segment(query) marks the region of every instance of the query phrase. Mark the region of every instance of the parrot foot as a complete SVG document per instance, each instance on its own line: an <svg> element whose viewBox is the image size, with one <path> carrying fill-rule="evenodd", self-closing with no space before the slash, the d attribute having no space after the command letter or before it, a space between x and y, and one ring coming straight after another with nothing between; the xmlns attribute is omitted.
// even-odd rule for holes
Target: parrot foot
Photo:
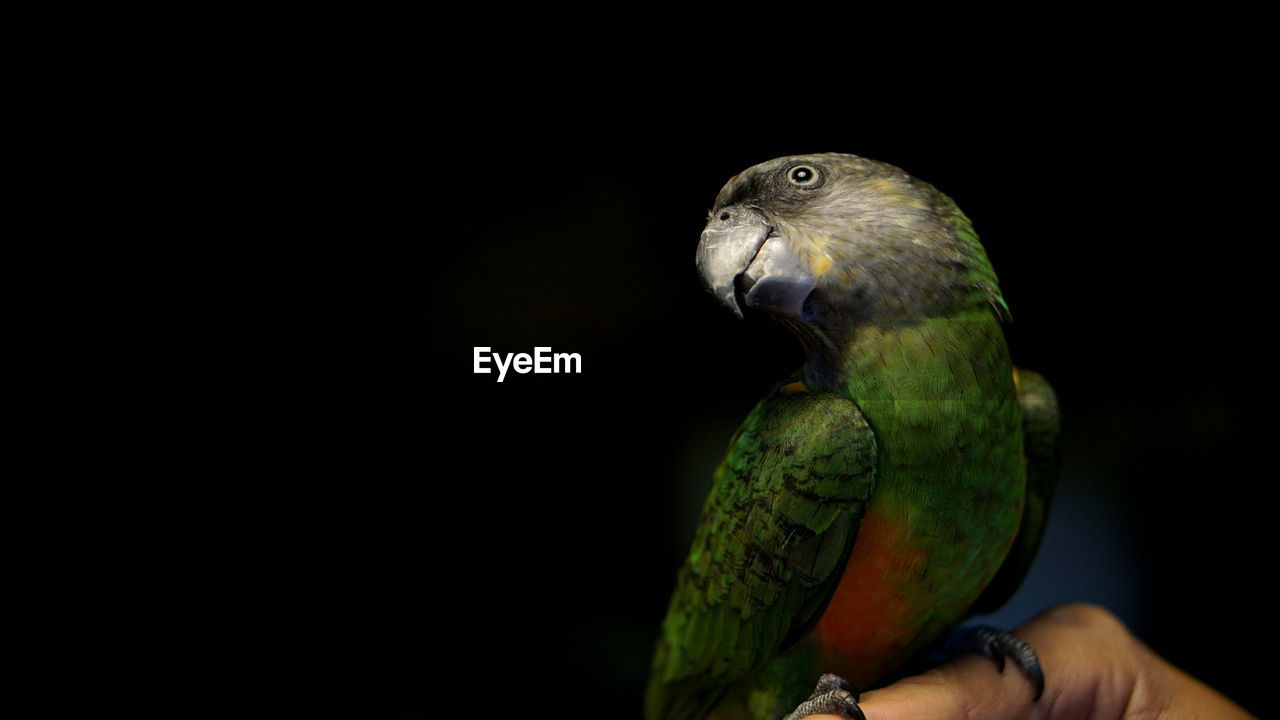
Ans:
<svg viewBox="0 0 1280 720"><path fill-rule="evenodd" d="M1034 700L1038 700L1044 692L1044 675L1037 655L1028 644L1008 632L990 626L976 625L962 628L956 631L947 644L947 654L954 657L967 652L976 652L995 661L998 672L1003 673L1005 665L1005 655L1011 657L1034 684L1035 690Z"/></svg>
<svg viewBox="0 0 1280 720"><path fill-rule="evenodd" d="M799 720L813 714L835 714L851 720L866 720L865 715L858 705L859 694L854 686L839 676L828 673L821 676L818 683L810 697L799 705L794 711L783 718L783 720Z"/></svg>

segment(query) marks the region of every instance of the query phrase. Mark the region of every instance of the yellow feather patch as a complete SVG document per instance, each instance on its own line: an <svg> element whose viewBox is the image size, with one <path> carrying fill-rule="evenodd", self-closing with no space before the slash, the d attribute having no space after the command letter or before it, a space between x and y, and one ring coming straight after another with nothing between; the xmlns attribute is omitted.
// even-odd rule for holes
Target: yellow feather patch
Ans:
<svg viewBox="0 0 1280 720"><path fill-rule="evenodd" d="M916 209L926 209L927 207L921 199L898 184L889 180L878 180L870 183L870 187L884 194L885 198L904 206Z"/></svg>

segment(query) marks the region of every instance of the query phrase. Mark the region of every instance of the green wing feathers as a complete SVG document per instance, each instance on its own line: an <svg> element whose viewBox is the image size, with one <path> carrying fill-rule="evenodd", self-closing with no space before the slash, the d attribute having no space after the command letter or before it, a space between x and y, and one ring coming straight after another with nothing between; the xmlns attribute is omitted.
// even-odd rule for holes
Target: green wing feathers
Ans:
<svg viewBox="0 0 1280 720"><path fill-rule="evenodd" d="M996 611L1012 596L1024 579L1038 550L1047 523L1050 501L1058 481L1061 455L1058 401L1047 380L1032 371L1017 369L1015 373L1018 400L1022 415L1027 482L1025 507L1019 532L1004 563L972 608L973 613L986 613Z"/></svg>
<svg viewBox="0 0 1280 720"><path fill-rule="evenodd" d="M652 720L684 720L702 717L730 685L759 670L773 654L813 628L838 584L872 488L876 446L873 434L854 402L831 393L783 392L778 386L753 410L730 443L729 453L716 472L686 564L681 569L656 652L646 697L646 716Z"/></svg>

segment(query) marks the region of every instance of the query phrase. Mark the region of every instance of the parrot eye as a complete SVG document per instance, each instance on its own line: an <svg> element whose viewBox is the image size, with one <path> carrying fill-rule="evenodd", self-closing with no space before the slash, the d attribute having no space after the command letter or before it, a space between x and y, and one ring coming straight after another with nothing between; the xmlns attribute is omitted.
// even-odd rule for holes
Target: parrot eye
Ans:
<svg viewBox="0 0 1280 720"><path fill-rule="evenodd" d="M787 173L787 177L788 181L797 186L808 187L816 185L819 181L821 177L819 173L814 167L807 165L798 165L791 168Z"/></svg>

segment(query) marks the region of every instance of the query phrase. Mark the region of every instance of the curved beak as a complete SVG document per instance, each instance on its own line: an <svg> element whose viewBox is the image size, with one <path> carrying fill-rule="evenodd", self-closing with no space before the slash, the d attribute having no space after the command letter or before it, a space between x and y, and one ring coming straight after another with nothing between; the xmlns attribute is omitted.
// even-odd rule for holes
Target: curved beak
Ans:
<svg viewBox="0 0 1280 720"><path fill-rule="evenodd" d="M805 263L793 251L786 239L777 235L760 211L740 206L732 206L719 210L703 231L697 254L697 265L705 285L720 301L740 318L744 315L735 295L740 285L746 306L801 319L805 301L816 285L816 281Z"/></svg>
<svg viewBox="0 0 1280 720"><path fill-rule="evenodd" d="M743 312L736 300L735 282L744 272L773 230L760 213L754 210L736 206L720 210L710 221L702 233L697 252L697 267L705 285L723 304L741 318Z"/></svg>

